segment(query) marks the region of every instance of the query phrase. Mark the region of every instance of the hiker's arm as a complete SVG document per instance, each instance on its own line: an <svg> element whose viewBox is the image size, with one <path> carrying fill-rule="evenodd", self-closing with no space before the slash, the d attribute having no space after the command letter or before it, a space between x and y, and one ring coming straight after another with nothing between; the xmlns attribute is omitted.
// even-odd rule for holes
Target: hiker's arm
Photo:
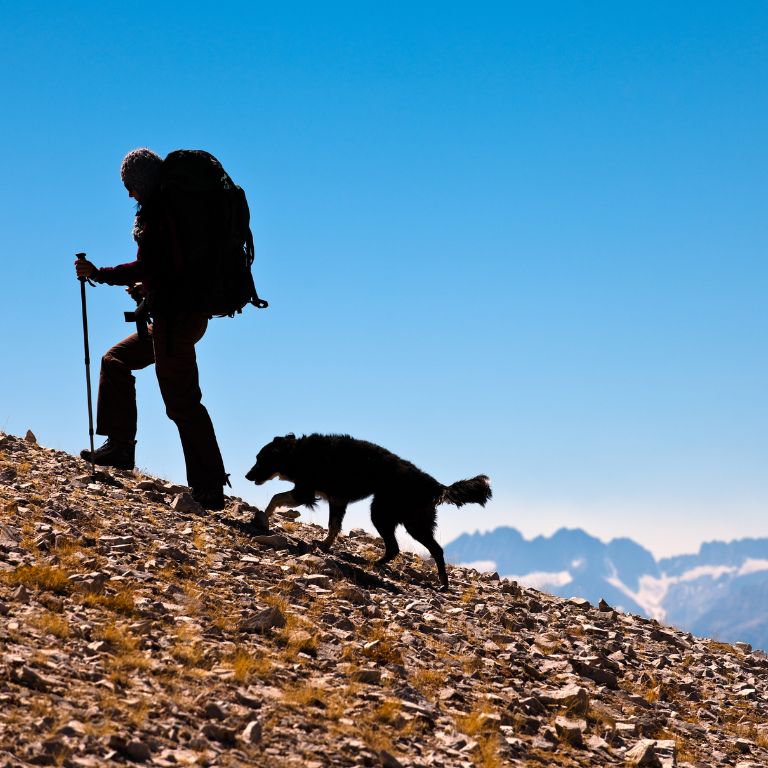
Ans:
<svg viewBox="0 0 768 768"><path fill-rule="evenodd" d="M143 280L143 270L139 260L113 267L97 268L93 263L85 259L78 259L75 263L76 274L78 278L85 278L97 283L102 283L110 285L118 285L131 286Z"/></svg>
<svg viewBox="0 0 768 768"><path fill-rule="evenodd" d="M139 261L132 262L112 267L103 267L97 270L91 279L97 282L109 285L114 285L131 286L136 283L142 281L143 275L143 270Z"/></svg>

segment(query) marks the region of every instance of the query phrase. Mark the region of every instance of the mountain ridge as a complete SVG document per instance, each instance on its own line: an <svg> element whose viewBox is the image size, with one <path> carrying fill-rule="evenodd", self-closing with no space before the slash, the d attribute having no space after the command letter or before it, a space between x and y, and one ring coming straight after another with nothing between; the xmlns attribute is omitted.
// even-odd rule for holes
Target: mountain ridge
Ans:
<svg viewBox="0 0 768 768"><path fill-rule="evenodd" d="M446 558L453 563L485 563L485 567L526 584L548 590L561 596L579 596L595 601L603 597L610 602L627 610L665 621L695 633L733 642L741 640L768 649L768 609L755 614L764 603L755 602L753 595L768 592L768 539L748 538L702 542L698 552L656 559L651 552L625 536L605 542L578 528L561 528L549 537L540 536L527 540L513 527L501 527L488 532L464 533L445 546Z"/></svg>

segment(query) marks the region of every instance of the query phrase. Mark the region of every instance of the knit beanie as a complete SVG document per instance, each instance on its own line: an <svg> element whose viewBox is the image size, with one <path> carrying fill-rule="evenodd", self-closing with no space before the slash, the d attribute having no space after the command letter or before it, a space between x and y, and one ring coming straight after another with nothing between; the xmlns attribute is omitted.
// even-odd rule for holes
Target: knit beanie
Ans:
<svg viewBox="0 0 768 768"><path fill-rule="evenodd" d="M137 148L127 154L124 158L121 165L121 178L126 188L137 196L139 200L144 201L156 190L159 184L163 159L148 148Z"/></svg>

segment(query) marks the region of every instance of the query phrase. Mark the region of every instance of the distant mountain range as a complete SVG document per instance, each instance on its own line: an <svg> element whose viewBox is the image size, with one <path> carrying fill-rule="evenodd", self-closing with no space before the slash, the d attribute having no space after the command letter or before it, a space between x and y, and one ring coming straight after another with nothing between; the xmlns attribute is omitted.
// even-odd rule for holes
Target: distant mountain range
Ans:
<svg viewBox="0 0 768 768"><path fill-rule="evenodd" d="M550 537L537 537L527 541L515 528L501 527L489 532L464 534L445 546L445 557L449 562L473 565L480 570L493 570L526 585L564 597L580 596L596 603L602 597L613 607L654 618L701 636L729 642L748 641L756 648L768 649L768 538L704 543L697 553L656 560L650 552L629 538L618 538L605 543L579 529L560 529Z"/></svg>

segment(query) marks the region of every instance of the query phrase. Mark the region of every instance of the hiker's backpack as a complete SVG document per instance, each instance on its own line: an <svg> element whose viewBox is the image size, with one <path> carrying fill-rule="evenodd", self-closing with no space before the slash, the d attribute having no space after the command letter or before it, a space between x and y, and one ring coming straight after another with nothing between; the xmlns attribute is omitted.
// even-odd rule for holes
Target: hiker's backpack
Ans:
<svg viewBox="0 0 768 768"><path fill-rule="evenodd" d="M254 255L253 237L250 228L250 213L244 191L234 183L216 158L203 150L177 150L169 154L163 162L160 191L168 216L175 253L182 263L177 265L179 295L185 307L206 313L210 317L235 316L249 303L264 309L268 304L257 295L251 271Z"/></svg>

